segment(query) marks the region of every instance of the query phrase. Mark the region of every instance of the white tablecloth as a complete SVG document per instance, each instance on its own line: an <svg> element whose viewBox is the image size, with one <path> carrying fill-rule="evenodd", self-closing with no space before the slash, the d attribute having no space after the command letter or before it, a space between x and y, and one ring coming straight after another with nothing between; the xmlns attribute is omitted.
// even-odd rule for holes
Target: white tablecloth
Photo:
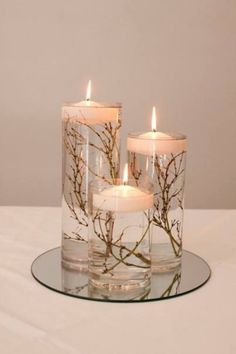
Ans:
<svg viewBox="0 0 236 354"><path fill-rule="evenodd" d="M236 354L236 210L189 210L185 211L184 248L200 255L210 264L213 273L210 281L200 289L184 296L158 302L128 304L92 302L61 295L42 286L34 280L30 272L31 262L41 253L60 244L60 209L41 207L0 207L0 344L0 354L37 354L116 354L120 353L135 354L202 354Z"/></svg>

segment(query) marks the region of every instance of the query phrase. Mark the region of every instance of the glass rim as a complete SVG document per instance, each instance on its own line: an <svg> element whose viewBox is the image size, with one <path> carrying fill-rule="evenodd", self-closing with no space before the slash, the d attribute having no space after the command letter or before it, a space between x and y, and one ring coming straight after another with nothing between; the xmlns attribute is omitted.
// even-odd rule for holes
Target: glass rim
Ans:
<svg viewBox="0 0 236 354"><path fill-rule="evenodd" d="M116 102L118 103L113 103L101 102L96 105L91 106L84 104L86 105L82 105L78 106L78 104L81 102L73 102L67 101L62 104L62 107L66 107L81 108L91 109L94 108L108 109L109 108L122 108L122 103ZM92 99L91 102L93 102ZM86 101L85 99L84 101Z"/></svg>
<svg viewBox="0 0 236 354"><path fill-rule="evenodd" d="M163 134L169 135L169 137L159 137L155 139L151 139L148 137L142 136L140 136L148 133L152 133L153 131L141 131L136 132L129 132L128 134L128 138L130 138L142 140L146 141L146 140L150 141L154 141L158 140L163 141L168 141L183 140L187 140L187 136L181 133L166 132Z"/></svg>

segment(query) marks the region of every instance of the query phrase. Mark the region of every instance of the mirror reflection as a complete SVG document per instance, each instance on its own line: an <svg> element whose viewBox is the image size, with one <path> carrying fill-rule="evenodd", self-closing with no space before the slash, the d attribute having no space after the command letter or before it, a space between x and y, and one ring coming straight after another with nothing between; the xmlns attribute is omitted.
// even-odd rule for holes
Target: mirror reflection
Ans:
<svg viewBox="0 0 236 354"><path fill-rule="evenodd" d="M55 248L39 256L32 264L32 273L36 280L45 286L51 289L64 294L76 297L102 301L137 302L159 300L177 296L187 293L196 289L205 284L210 277L210 269L208 265L203 259L192 253L184 251L183 254L182 264L176 269L168 272L156 273L152 273L151 286L144 288L131 289L130 291L115 290L111 291L105 288L94 287L89 280L89 275L87 271L70 269L62 265L60 248Z"/></svg>

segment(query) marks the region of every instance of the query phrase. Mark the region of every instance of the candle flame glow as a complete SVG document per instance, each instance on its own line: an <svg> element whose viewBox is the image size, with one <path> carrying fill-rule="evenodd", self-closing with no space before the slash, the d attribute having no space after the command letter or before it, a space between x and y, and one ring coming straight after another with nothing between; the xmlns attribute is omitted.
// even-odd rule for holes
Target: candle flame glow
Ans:
<svg viewBox="0 0 236 354"><path fill-rule="evenodd" d="M123 177L123 183L124 185L127 184L128 180L128 164L126 163L124 168Z"/></svg>
<svg viewBox="0 0 236 354"><path fill-rule="evenodd" d="M156 112L156 108L157 107L153 106L152 115L152 131L153 131L155 132L157 128L157 119Z"/></svg>
<svg viewBox="0 0 236 354"><path fill-rule="evenodd" d="M87 88L86 99L88 102L91 98L91 80L89 80Z"/></svg>

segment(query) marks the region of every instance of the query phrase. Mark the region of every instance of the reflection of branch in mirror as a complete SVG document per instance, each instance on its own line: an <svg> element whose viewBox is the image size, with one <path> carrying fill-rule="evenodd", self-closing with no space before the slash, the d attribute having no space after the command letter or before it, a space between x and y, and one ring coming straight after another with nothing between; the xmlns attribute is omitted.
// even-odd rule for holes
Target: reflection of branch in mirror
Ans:
<svg viewBox="0 0 236 354"><path fill-rule="evenodd" d="M181 267L174 271L168 272L153 273L152 276L151 282L152 286L151 291L159 298L167 298L171 296L177 295L180 289L181 277Z"/></svg>
<svg viewBox="0 0 236 354"><path fill-rule="evenodd" d="M68 289L64 288L65 293L67 293L73 295L78 295L82 296L83 294L81 293L84 289L88 287L88 283L84 284L83 286L77 287L73 289Z"/></svg>
<svg viewBox="0 0 236 354"><path fill-rule="evenodd" d="M179 285L180 287L181 277L181 272L175 274L171 283L163 293L162 292L161 298L166 297L168 297L172 295L176 295L178 293Z"/></svg>

